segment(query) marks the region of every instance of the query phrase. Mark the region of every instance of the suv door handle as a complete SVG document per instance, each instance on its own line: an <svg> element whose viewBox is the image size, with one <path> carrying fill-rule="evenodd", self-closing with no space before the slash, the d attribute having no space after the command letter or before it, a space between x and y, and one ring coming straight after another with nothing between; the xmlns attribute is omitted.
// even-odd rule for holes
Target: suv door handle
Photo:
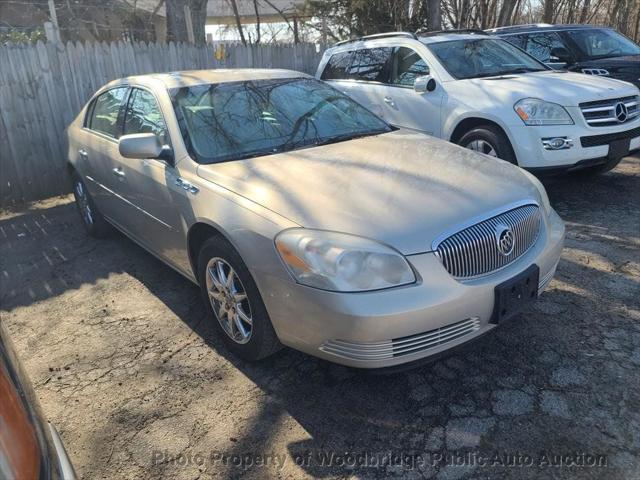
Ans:
<svg viewBox="0 0 640 480"><path fill-rule="evenodd" d="M78 150L78 154L82 157L84 158L88 157L88 154L86 150L81 148L81 149Z"/></svg>
<svg viewBox="0 0 640 480"><path fill-rule="evenodd" d="M117 167L112 169L112 173L118 177L122 178L125 177L125 172L119 167Z"/></svg>
<svg viewBox="0 0 640 480"><path fill-rule="evenodd" d="M389 105L392 106L394 105L394 102L392 98L388 96L385 96L383 99L384 102Z"/></svg>

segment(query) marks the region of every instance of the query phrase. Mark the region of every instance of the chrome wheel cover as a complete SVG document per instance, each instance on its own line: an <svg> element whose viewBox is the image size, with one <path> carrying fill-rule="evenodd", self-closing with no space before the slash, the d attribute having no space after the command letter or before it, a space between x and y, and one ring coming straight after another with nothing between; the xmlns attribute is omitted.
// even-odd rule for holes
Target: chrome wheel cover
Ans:
<svg viewBox="0 0 640 480"><path fill-rule="evenodd" d="M93 225L93 214L89 200L88 195L84 188L84 186L81 181L76 181L74 188L76 194L76 198L80 212L84 222L89 226Z"/></svg>
<svg viewBox="0 0 640 480"><path fill-rule="evenodd" d="M252 332L252 313L246 291L240 279L231 265L222 258L214 257L208 261L206 268L206 287L209 300L217 320L227 335L236 343L245 344L250 340Z"/></svg>
<svg viewBox="0 0 640 480"><path fill-rule="evenodd" d="M488 142L484 140L473 140L466 145L466 148L475 151L494 157L498 157L497 153L493 146Z"/></svg>

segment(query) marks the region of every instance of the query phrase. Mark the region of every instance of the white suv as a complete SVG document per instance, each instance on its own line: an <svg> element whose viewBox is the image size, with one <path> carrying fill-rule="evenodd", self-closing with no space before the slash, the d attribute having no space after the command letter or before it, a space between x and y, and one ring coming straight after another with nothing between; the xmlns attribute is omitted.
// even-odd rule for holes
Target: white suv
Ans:
<svg viewBox="0 0 640 480"><path fill-rule="evenodd" d="M421 131L537 171L562 171L582 169L598 172L610 170L631 151L640 149L640 91L633 84L611 79L553 70L508 42L479 31L429 33L421 35L403 32L381 34L339 43L325 52L317 71L317 77L329 82L395 126Z"/></svg>

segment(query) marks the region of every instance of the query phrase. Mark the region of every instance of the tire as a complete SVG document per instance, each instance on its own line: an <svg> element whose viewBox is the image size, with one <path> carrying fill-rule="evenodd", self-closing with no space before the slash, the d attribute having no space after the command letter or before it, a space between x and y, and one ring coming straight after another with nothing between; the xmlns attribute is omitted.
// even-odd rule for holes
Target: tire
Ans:
<svg viewBox="0 0 640 480"><path fill-rule="evenodd" d="M465 133L457 143L461 146L487 154L492 156L496 156L517 166L517 160L511 144L506 135L498 128L492 125L481 125ZM490 147L493 151L490 153L487 148L482 147ZM480 148L471 148L475 145Z"/></svg>
<svg viewBox="0 0 640 480"><path fill-rule="evenodd" d="M585 177L598 175L603 174L615 168L621 161L623 157L615 159L612 159L603 164L591 167L584 168L576 171L575 174L577 176L585 176Z"/></svg>
<svg viewBox="0 0 640 480"><path fill-rule="evenodd" d="M237 356L248 361L257 361L272 355L282 348L273 327L257 287L247 267L233 246L222 237L214 236L205 241L199 252L198 261L198 278L201 289L201 293L211 320L219 331L227 347ZM216 282L221 283L228 279L230 271L227 267L234 269L230 289L227 282L226 294L220 289L215 287ZM219 274L218 265L222 265L225 278ZM247 316L251 319L251 325L244 321ZM251 329L247 339L242 335ZM219 310L226 305L232 309ZM237 301L244 293L245 299ZM211 291L219 297L209 295Z"/></svg>
<svg viewBox="0 0 640 480"><path fill-rule="evenodd" d="M74 198L84 227L88 234L93 237L99 238L103 238L111 232L111 226L104 218L93 201L83 181L77 173L73 172L72 177Z"/></svg>

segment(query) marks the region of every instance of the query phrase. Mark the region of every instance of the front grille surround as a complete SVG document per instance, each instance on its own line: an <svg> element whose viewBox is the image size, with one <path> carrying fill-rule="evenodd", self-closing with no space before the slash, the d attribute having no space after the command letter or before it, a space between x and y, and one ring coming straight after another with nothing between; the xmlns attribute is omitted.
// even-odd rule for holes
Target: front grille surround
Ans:
<svg viewBox="0 0 640 480"><path fill-rule="evenodd" d="M640 114L640 96L628 96L626 97L595 101L580 103L579 106L583 116L588 125L594 127L604 127L624 124L635 120ZM627 110L625 120L620 122L616 116L616 106L620 103L624 104Z"/></svg>
<svg viewBox="0 0 640 480"><path fill-rule="evenodd" d="M481 326L479 317L471 317L461 321L421 333L389 340L374 342L355 342L340 340L328 340L321 345L320 350L326 353L357 361L372 361L387 360L408 355L420 353L454 341L478 331Z"/></svg>
<svg viewBox="0 0 640 480"><path fill-rule="evenodd" d="M445 268L454 278L464 280L475 278L490 274L507 266L522 256L536 243L541 231L542 218L539 205L531 203L513 208L462 229L434 243L434 252ZM507 255L500 253L496 232L503 227L508 227L513 232L514 240L513 250Z"/></svg>

